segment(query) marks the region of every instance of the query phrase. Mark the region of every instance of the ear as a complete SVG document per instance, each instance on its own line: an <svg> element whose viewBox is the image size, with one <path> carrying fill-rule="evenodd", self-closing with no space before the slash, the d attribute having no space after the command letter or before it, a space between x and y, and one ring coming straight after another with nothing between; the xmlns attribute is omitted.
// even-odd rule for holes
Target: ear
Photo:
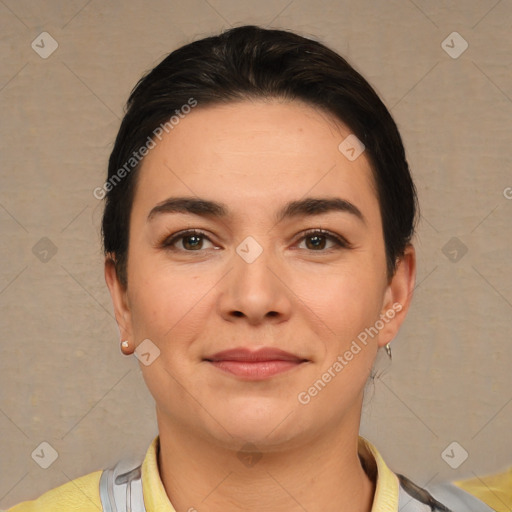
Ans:
<svg viewBox="0 0 512 512"><path fill-rule="evenodd" d="M104 270L106 283L109 289L114 308L114 312L122 340L132 340L132 331L131 314L127 297L127 291L125 286L120 281L116 269L115 262L111 256L107 256L105 260L105 265Z"/></svg>
<svg viewBox="0 0 512 512"><path fill-rule="evenodd" d="M394 275L388 284L385 292L383 306L380 317L384 323L384 327L379 332L378 346L383 347L394 339L397 334L399 329L407 314L412 299L416 276L416 257L414 245L410 244L405 248L404 255L397 261L397 267Z"/></svg>

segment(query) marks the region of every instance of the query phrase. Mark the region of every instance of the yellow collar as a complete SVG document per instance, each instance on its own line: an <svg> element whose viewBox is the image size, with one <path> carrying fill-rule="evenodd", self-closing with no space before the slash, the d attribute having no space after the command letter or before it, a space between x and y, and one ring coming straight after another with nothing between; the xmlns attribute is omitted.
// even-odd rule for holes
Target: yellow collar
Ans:
<svg viewBox="0 0 512 512"><path fill-rule="evenodd" d="M398 508L399 482L397 477L387 466L376 448L366 439L359 437L358 452L367 472L376 474L376 489L371 512L396 512ZM148 449L142 467L142 475L144 502L148 512L176 512L169 500L159 474L158 465L159 436L156 436Z"/></svg>
<svg viewBox="0 0 512 512"><path fill-rule="evenodd" d="M388 467L374 445L359 435L358 452L367 472L371 475L373 474L376 481L376 488L371 512L397 512L399 500L399 484L398 477Z"/></svg>

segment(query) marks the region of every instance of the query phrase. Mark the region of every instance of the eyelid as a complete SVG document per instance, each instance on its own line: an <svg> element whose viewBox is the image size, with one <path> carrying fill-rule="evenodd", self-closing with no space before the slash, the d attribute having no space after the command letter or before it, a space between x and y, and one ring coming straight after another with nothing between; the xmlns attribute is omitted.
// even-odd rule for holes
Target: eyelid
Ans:
<svg viewBox="0 0 512 512"><path fill-rule="evenodd" d="M158 245L160 247L166 249L173 249L172 246L178 241L188 236L196 235L208 240L213 244L213 243L209 236L204 232L194 228L182 230L165 237ZM190 252L188 253L197 252L203 252L201 251L188 251L182 250L182 252Z"/></svg>
<svg viewBox="0 0 512 512"><path fill-rule="evenodd" d="M298 241L302 241L303 239L313 235L318 234L332 240L341 248L352 248L353 246L346 238L333 232L320 228L311 228L301 233ZM328 252L326 251L310 251L313 252Z"/></svg>
<svg viewBox="0 0 512 512"><path fill-rule="evenodd" d="M160 247L164 249L175 250L181 252L196 253L204 252L203 250L191 251L176 249L172 247L176 242L188 236L197 235L207 240L213 244L214 243L208 235L204 231L193 228L175 232L171 235L164 238L158 245ZM311 228L300 233L294 244L297 244L309 236L318 235L322 236L332 241L338 246L333 249L350 249L354 247L345 237L321 228ZM334 248L316 251L312 250L307 252L312 252L325 253L330 251Z"/></svg>

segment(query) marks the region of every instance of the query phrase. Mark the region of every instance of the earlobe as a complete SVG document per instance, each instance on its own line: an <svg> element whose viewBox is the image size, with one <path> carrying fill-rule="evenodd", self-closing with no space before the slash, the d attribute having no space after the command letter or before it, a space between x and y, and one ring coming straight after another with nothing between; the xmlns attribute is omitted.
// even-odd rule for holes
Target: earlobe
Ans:
<svg viewBox="0 0 512 512"><path fill-rule="evenodd" d="M114 259L108 255L105 260L104 272L105 276L105 280L109 290L113 304L116 320L119 327L121 339L126 340L132 338L131 317L127 299L126 287L122 285L118 276Z"/></svg>
<svg viewBox="0 0 512 512"><path fill-rule="evenodd" d="M414 246L410 243L406 248L402 257L398 260L396 270L394 275L387 287L384 300L381 316L384 320L385 324L379 335L379 339L378 343L379 347L384 347L395 338L401 325L405 319L412 299L416 276L416 258Z"/></svg>

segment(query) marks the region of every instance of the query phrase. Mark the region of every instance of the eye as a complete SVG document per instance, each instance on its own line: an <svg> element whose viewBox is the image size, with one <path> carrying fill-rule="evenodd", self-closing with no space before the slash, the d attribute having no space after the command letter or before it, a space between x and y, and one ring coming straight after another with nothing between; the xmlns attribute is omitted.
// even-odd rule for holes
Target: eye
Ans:
<svg viewBox="0 0 512 512"><path fill-rule="evenodd" d="M211 243L209 239L203 232L196 230L187 230L175 234L170 237L165 239L161 245L164 248L174 250L179 250L178 248L174 247L178 241L182 240L182 249L187 252L191 252L198 251L203 249L203 241L207 240Z"/></svg>
<svg viewBox="0 0 512 512"><path fill-rule="evenodd" d="M300 241L305 240L307 246L306 248L316 252L323 252L325 248L325 241L328 240L335 244L334 249L349 248L351 247L350 243L342 237L321 229L315 229L307 231L301 238ZM326 249L328 250L333 248L333 247ZM311 243L307 244L309 240Z"/></svg>
<svg viewBox="0 0 512 512"><path fill-rule="evenodd" d="M324 230L318 229L312 229L303 234L299 241L306 240L306 249L316 252L325 252L333 249L350 248L351 244L347 240L340 236ZM204 247L203 245L205 240L212 243L206 234L201 231L193 229L176 233L167 238L160 244L162 248L173 250L183 250L186 252L200 252ZM334 247L326 247L326 240L334 244ZM177 242L181 241L181 248L176 247Z"/></svg>

